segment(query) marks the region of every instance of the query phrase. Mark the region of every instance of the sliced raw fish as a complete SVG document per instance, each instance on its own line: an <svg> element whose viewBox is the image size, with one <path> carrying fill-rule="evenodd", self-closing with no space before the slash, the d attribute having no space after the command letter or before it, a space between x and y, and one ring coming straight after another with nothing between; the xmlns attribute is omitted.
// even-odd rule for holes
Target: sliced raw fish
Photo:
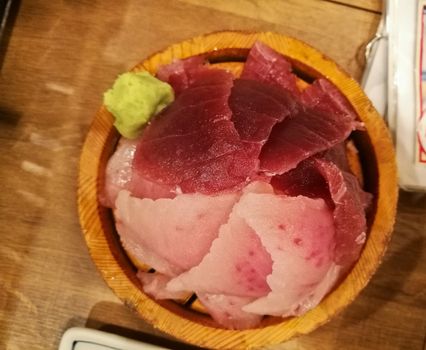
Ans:
<svg viewBox="0 0 426 350"><path fill-rule="evenodd" d="M334 202L331 197L327 182L323 175L313 164L310 159L309 159L302 162L295 168L281 175L274 176L271 180L271 184L277 192L282 194L295 197L300 195L312 198L322 198L327 204L332 211L335 206Z"/></svg>
<svg viewBox="0 0 426 350"><path fill-rule="evenodd" d="M333 213L336 230L336 237L335 260L338 265L352 265L359 257L362 248L366 238L367 227L365 209L369 203L370 195L362 190L357 179L353 174L340 170L334 163L321 159L313 159L314 165L326 180L332 199L336 205Z"/></svg>
<svg viewBox="0 0 426 350"><path fill-rule="evenodd" d="M161 80L170 84L173 88L176 96L178 95L189 86L192 84L192 72L197 70L202 67L205 61L204 57L200 56L196 56L181 60L175 60L171 63L160 67L157 73L157 78Z"/></svg>
<svg viewBox="0 0 426 350"><path fill-rule="evenodd" d="M350 168L348 159L347 154L347 149L346 142L343 142L336 145L329 149L324 153L323 158L332 162L336 164L341 170L349 172L351 171Z"/></svg>
<svg viewBox="0 0 426 350"><path fill-rule="evenodd" d="M222 326L229 329L243 329L254 328L261 322L262 316L246 312L242 310L243 306L248 304L255 299L251 297L243 297L218 294L201 293L197 295L200 301L204 306L212 317Z"/></svg>
<svg viewBox="0 0 426 350"><path fill-rule="evenodd" d="M282 174L294 168L303 160L313 155L331 148L344 141L359 124L356 120L357 114L347 100L334 85L325 79L319 78L299 95L295 97L300 105L296 112L282 122L274 126L268 140L262 150L260 157L260 169L265 172L275 174Z"/></svg>
<svg viewBox="0 0 426 350"><path fill-rule="evenodd" d="M229 100L229 105L232 111L232 120L242 140L246 142L257 143L259 150L267 140L274 125L294 113L298 106L296 101L292 95L287 91L259 81L243 79L237 79L234 83Z"/></svg>
<svg viewBox="0 0 426 350"><path fill-rule="evenodd" d="M344 119L355 124L355 120L358 116L344 95L329 81L323 78L319 78L306 88L301 95L301 99L302 103L311 108L314 108L322 111L326 113L337 114L341 116Z"/></svg>
<svg viewBox="0 0 426 350"><path fill-rule="evenodd" d="M108 161L105 172L104 188L100 195L100 200L101 204L107 207L113 208L119 191L124 189L128 189L133 175L132 162L133 164L134 155L136 150L137 140L130 140L123 138L121 138L115 151Z"/></svg>
<svg viewBox="0 0 426 350"><path fill-rule="evenodd" d="M368 206L371 199L371 195L362 190L356 177L352 174L346 171L341 170L336 164L323 158L313 158L300 163L298 167L284 174L277 176L272 179L271 183L276 189L282 193L293 196L302 195L314 198L320 198L324 199L333 212L336 234L335 240L336 244L335 260L337 264L350 266L358 258L366 237L366 215L365 210Z"/></svg>
<svg viewBox="0 0 426 350"><path fill-rule="evenodd" d="M136 150L134 165L135 170L148 180L169 186L179 186L183 193L190 193L197 192L207 194L228 190L240 189L244 185L259 163L254 148L244 144L241 140L231 120L231 111L228 105L228 100L233 82L232 74L222 70L205 68L197 73L194 83L180 94L174 103L153 119L151 124L146 128Z"/></svg>
<svg viewBox="0 0 426 350"><path fill-rule="evenodd" d="M301 196L295 197L290 197L279 195L248 193L235 205L234 210L257 234L273 261L272 272L267 278L267 282L272 291L266 295L243 307L243 311L255 313L262 315L286 316L299 314L299 310L308 303L313 304L320 301L311 299L319 285L327 275L333 263L334 253L334 229L332 213L322 199L313 199Z"/></svg>
<svg viewBox="0 0 426 350"><path fill-rule="evenodd" d="M118 232L125 248L132 256L150 266L160 273L171 276L175 276L199 264L210 248L212 242L218 235L220 226L227 222L232 208L239 197L238 193L225 194L218 196L208 196L197 194L184 194L177 196L173 199L141 199L132 197L128 191L120 191L117 198L115 214Z"/></svg>
<svg viewBox="0 0 426 350"><path fill-rule="evenodd" d="M292 118L288 118L274 127L268 140L262 149L260 156L260 169L268 173L277 174L282 174L294 168L302 161L318 153L326 150L344 141L350 134L354 127L354 123L353 119L342 119L340 114L327 113L319 109L305 108Z"/></svg>
<svg viewBox="0 0 426 350"><path fill-rule="evenodd" d="M171 198L175 197L177 190L171 186L163 185L153 181L149 181L138 173L133 171L133 161L138 140L132 140L121 138L115 151L108 161L105 173L104 188L100 195L100 200L101 204L107 207L113 208L119 191L124 190L130 191L133 196L141 198L149 198L153 199L164 198Z"/></svg>
<svg viewBox="0 0 426 350"><path fill-rule="evenodd" d="M151 273L142 271L138 271L137 276L142 283L144 292L150 295L156 299L185 299L191 295L185 292L169 292L165 287L172 277L157 272Z"/></svg>
<svg viewBox="0 0 426 350"><path fill-rule="evenodd" d="M291 64L281 54L264 44L258 41L252 47L245 63L241 78L261 81L275 85L289 91L296 96L300 94L296 84L296 77L292 72Z"/></svg>
<svg viewBox="0 0 426 350"><path fill-rule="evenodd" d="M272 261L269 254L262 245L258 236L242 219L235 214L231 214L229 221L220 228L219 235L213 242L209 252L197 266L171 280L167 287L168 291L194 291L200 293L227 294L227 295L257 297L266 295L270 290L265 277L272 272Z"/></svg>
<svg viewBox="0 0 426 350"><path fill-rule="evenodd" d="M258 296L266 294L269 290L266 281L266 276L271 273L272 260L261 244L259 238L247 224L239 217L231 213L229 220L220 227L218 236L212 243L209 251L198 265L171 280L164 294L184 291L202 293L227 294L242 296ZM263 182L257 181L251 183L244 188L242 192L243 197L249 193L274 193L272 186ZM156 286L163 286L160 281ZM152 280L155 274L150 276ZM163 292L157 291L158 295Z"/></svg>

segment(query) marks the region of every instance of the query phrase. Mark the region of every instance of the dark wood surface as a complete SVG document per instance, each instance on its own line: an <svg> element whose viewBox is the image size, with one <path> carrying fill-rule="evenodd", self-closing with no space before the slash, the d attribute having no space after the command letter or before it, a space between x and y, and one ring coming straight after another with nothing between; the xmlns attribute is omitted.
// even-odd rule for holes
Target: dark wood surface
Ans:
<svg viewBox="0 0 426 350"><path fill-rule="evenodd" d="M102 94L111 84L117 74L128 69L148 55L173 43L204 33L226 29L262 31L270 30L297 37L316 47L332 58L357 79L361 76L364 64L362 56L365 44L374 35L380 16L380 3L373 1L324 1L316 0L262 1L258 0L214 1L189 0L175 1L158 0L154 1L47 1L27 0L20 3L13 28L7 31L1 47L0 106L1 186L0 207L0 222L2 242L0 246L0 349L56 349L63 331L72 326L85 326L113 331L141 339L148 337L140 331L152 333L152 329L124 307L104 283L89 257L80 229L76 205L76 191L79 153L92 118L102 100ZM351 306L335 319L311 334L280 345L275 349L424 349L426 328L426 195L401 192L394 235L382 265L368 286Z"/></svg>

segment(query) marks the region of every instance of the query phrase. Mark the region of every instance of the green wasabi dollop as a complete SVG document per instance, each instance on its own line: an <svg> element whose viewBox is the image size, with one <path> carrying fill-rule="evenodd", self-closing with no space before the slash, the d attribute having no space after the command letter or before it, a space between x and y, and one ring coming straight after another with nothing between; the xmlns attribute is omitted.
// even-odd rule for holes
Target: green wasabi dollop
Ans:
<svg viewBox="0 0 426 350"><path fill-rule="evenodd" d="M168 84L159 80L147 72L128 72L119 76L114 83L113 87L104 94L104 104L109 112L111 112L115 118L114 125L122 136L131 139L136 138L140 133L143 127L151 117L160 111L174 100L174 93L172 87Z"/></svg>

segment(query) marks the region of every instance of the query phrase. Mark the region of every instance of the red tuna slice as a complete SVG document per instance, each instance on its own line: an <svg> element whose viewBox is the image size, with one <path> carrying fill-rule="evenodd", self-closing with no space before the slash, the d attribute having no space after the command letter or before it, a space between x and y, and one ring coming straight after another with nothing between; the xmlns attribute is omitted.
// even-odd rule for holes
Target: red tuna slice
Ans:
<svg viewBox="0 0 426 350"><path fill-rule="evenodd" d="M200 56L196 56L181 60L175 60L171 63L160 67L157 73L157 78L161 80L170 84L173 88L176 96L178 95L189 86L193 83L192 72L198 70L201 66L202 68L205 61L204 57Z"/></svg>
<svg viewBox="0 0 426 350"><path fill-rule="evenodd" d="M334 229L332 213L322 199L313 199L301 196L295 197L290 197L279 195L249 193L245 196L235 205L234 210L257 234L273 261L272 272L267 278L267 282L272 291L268 294L243 307L243 311L261 314L280 316L298 315L307 303L313 307L320 300L313 300L313 296L332 266L334 255Z"/></svg>
<svg viewBox="0 0 426 350"><path fill-rule="evenodd" d="M353 129L353 119L343 119L339 114L326 113L320 110L306 108L292 118L288 118L273 128L269 139L262 149L260 156L260 167L262 171L274 174L282 174L294 168L302 161L318 153L326 150L344 141L350 134Z"/></svg>
<svg viewBox="0 0 426 350"><path fill-rule="evenodd" d="M282 55L266 45L258 41L254 44L249 53L240 78L255 80L276 85L289 91L296 96L300 94L296 84L296 77L292 72L291 64Z"/></svg>
<svg viewBox="0 0 426 350"><path fill-rule="evenodd" d="M337 264L351 266L358 258L366 238L367 227L366 222L365 209L368 205L371 195L362 190L356 177L350 173L340 170L334 163L321 159L313 159L313 165L322 175L326 180L332 198L335 204L335 208L333 213L336 230L336 255L335 260Z"/></svg>
<svg viewBox="0 0 426 350"><path fill-rule="evenodd" d="M248 304L256 298L246 297L242 297L219 294L201 293L197 295L201 303L202 303L209 313L219 324L228 329L237 329L239 330L253 328L259 325L262 318L262 316L242 311L243 306Z"/></svg>
<svg viewBox="0 0 426 350"><path fill-rule="evenodd" d="M115 213L117 230L127 251L138 260L150 266L159 272L171 276L175 276L199 264L210 248L212 242L218 235L220 226L227 222L231 209L239 197L239 193L225 194L218 196L208 196L197 194L184 194L177 196L173 199L141 199L132 197L128 191L120 191L116 201L116 209Z"/></svg>
<svg viewBox="0 0 426 350"><path fill-rule="evenodd" d="M295 197L300 195L311 198L321 198L324 200L331 210L334 210L335 204L331 197L330 191L326 179L312 163L310 159L300 163L297 167L283 174L272 177L271 184L277 192L289 196Z"/></svg>
<svg viewBox="0 0 426 350"><path fill-rule="evenodd" d="M332 83L325 79L322 78L318 79L305 89L301 95L301 100L304 105L326 113L339 115L344 122L344 124L351 124L354 129L357 125L356 121L357 115L353 108L345 97Z"/></svg>
<svg viewBox="0 0 426 350"><path fill-rule="evenodd" d="M365 209L371 201L371 195L362 190L356 177L350 173L342 170L335 164L325 159L315 158L303 162L296 168L282 175L274 177L271 182L275 189L280 192L292 196L302 195L314 198L320 198L324 199L333 211L336 233L336 245L335 260L337 264L349 266L358 258L366 236L366 226Z"/></svg>
<svg viewBox="0 0 426 350"><path fill-rule="evenodd" d="M243 141L248 142L257 143L259 151L268 138L273 126L295 112L297 108L297 104L293 96L287 91L265 83L253 80L238 79L234 82L229 101L229 105L233 113L232 117L235 127Z"/></svg>
<svg viewBox="0 0 426 350"><path fill-rule="evenodd" d="M323 158L332 162L338 166L341 170L349 172L351 171L350 168L347 156L346 150L347 150L345 141L334 146L326 151L323 157Z"/></svg>
<svg viewBox="0 0 426 350"><path fill-rule="evenodd" d="M199 265L171 280L167 287L168 291L194 291L200 293L226 294L235 296L256 297L266 295L270 290L265 277L272 272L272 259L261 243L259 238L253 230L246 224L244 220L232 213L229 222L220 228L219 235L213 242L209 252L203 259Z"/></svg>
<svg viewBox="0 0 426 350"><path fill-rule="evenodd" d="M231 112L228 106L228 100L232 84L232 75L222 70L212 69L203 69L196 74L197 78L193 84L181 93L174 103L153 119L152 123L147 127L137 148L134 161L135 171L139 172L146 179L169 186L179 186L184 193L200 192L206 194L210 194L243 186L258 164L257 155L254 148L243 144L231 120Z"/></svg>
<svg viewBox="0 0 426 350"><path fill-rule="evenodd" d="M116 150L109 160L106 167L105 174L105 180L104 189L101 193L99 198L102 205L113 208L119 191L125 189L130 191L132 195L141 198L149 198L153 199L164 198L173 198L176 190L169 186L161 185L155 182L149 181L133 171L133 161L138 140L129 140L121 137Z"/></svg>
<svg viewBox="0 0 426 350"><path fill-rule="evenodd" d="M357 126L359 123L355 120L357 116L351 105L335 86L325 79L318 79L314 83L304 90L300 97L301 103L306 107L293 117L275 126L268 141L263 148L260 157L260 169L266 172L276 174L281 174L296 167L299 162L313 155L331 148L343 142Z"/></svg>

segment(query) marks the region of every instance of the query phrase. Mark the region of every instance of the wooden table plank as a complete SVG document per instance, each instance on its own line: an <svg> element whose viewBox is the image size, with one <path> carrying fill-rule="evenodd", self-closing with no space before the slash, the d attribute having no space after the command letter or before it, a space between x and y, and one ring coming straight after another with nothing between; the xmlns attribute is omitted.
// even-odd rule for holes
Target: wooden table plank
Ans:
<svg viewBox="0 0 426 350"><path fill-rule="evenodd" d="M276 0L268 1L266 7L264 1L236 0L232 1L212 0L208 1L198 0L179 0L185 3L195 5L202 11L206 9L212 9L222 12L226 15L230 14L246 17L256 22L263 21L274 30L303 40L312 45L332 58L356 78L360 79L364 60L363 54L365 45L374 34L380 19L378 14L356 8L345 6L328 1L304 0L303 5L297 0L282 1ZM239 28L232 25L231 29L247 29L243 27Z"/></svg>
<svg viewBox="0 0 426 350"><path fill-rule="evenodd" d="M335 3L362 9L379 13L383 12L382 11L382 6L383 0L324 0L327 1L333 2Z"/></svg>
<svg viewBox="0 0 426 350"><path fill-rule="evenodd" d="M76 181L79 152L93 115L101 102L102 94L110 85L117 74L131 67L144 57L173 43L203 33L226 29L276 31L295 36L315 46L339 62L349 72L359 79L363 68L362 60L358 60L359 52L375 31L379 18L376 13L328 2L316 1L218 1L202 2L195 0L171 1L162 0L84 1L49 2L38 0L22 1L4 59L0 79L0 180L3 186L0 201L0 223L2 238L0 249L0 349L56 349L63 331L72 325L125 330L137 337L140 331L152 332L151 328L128 311L108 289L89 258L80 230L76 207ZM333 321L308 336L300 338L276 348L285 349L422 349L426 330L426 274L425 269L426 195L402 193L395 234L382 266L367 288L350 307Z"/></svg>

